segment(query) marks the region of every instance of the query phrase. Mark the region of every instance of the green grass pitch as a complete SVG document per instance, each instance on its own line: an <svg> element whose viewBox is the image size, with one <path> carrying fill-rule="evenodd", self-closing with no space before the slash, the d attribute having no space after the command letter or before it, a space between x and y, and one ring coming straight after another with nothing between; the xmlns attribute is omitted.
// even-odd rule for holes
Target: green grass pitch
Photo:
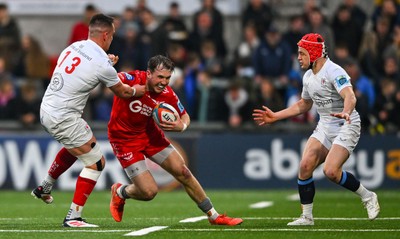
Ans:
<svg viewBox="0 0 400 239"><path fill-rule="evenodd" d="M301 227L287 227L287 223L300 215L300 207L297 199L290 199L292 195L297 195L296 190L206 190L218 212L245 219L243 224L235 227L213 226L200 216L204 216L182 189L171 192L160 192L153 201L143 202L128 200L125 209L123 221L119 223L114 222L108 210L110 196L108 191L95 191L88 200L83 215L90 223L99 224L99 228L74 229L61 227L61 223L68 210L73 193L56 191L52 192L55 199L52 205L47 205L39 200L34 200L29 192L1 191L0 202L0 238L54 239L65 238L81 239L130 238L127 234L135 234L140 230L162 225L164 229L133 237L148 238L177 239L181 238L198 239L231 239L272 238L276 239L285 238L305 238L309 239L324 238L367 239L400 238L400 190L377 190L382 212L376 221L367 221L367 215L357 195L339 188L335 190L317 190L314 205L315 226ZM180 220L196 217L200 220L185 223ZM262 206L254 208L254 204Z"/></svg>

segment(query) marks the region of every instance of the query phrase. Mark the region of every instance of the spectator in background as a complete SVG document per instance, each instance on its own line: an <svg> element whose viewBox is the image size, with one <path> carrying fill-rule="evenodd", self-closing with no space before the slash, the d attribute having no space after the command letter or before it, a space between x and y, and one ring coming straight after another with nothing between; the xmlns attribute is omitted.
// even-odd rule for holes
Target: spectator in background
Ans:
<svg viewBox="0 0 400 239"><path fill-rule="evenodd" d="M345 61L350 57L351 57L350 54L348 46L346 43L347 42L339 42L339 43L335 45L335 49L333 51L333 55L331 59L339 65L343 67Z"/></svg>
<svg viewBox="0 0 400 239"><path fill-rule="evenodd" d="M257 31L255 25L251 23L248 24L243 27L243 38L239 44L236 48L234 52L234 60L233 65L234 71L234 75L237 75L241 77L245 77L254 78L254 70L253 66L252 61L253 56L256 50L259 46L261 41L257 34Z"/></svg>
<svg viewBox="0 0 400 239"><path fill-rule="evenodd" d="M119 21L116 22L118 26L116 26L116 36L123 37L125 36L127 26L129 27L130 25L135 24L138 26L138 31L140 28L138 20L138 17L134 8L128 6L128 7L125 8L121 16L118 17ZM114 20L115 22L115 18L114 16Z"/></svg>
<svg viewBox="0 0 400 239"><path fill-rule="evenodd" d="M39 93L38 95L37 86L32 82L24 82L20 88L20 93L9 103L12 107L12 112L14 120L15 119L23 125L25 129L32 128L39 123L39 112L41 100Z"/></svg>
<svg viewBox="0 0 400 239"><path fill-rule="evenodd" d="M384 51L392 42L392 33L390 30L390 23L388 18L383 17L378 19L376 25L377 46L378 54L378 58L381 62L383 59L383 55ZM381 73L383 72L382 69L382 64L381 64L377 66Z"/></svg>
<svg viewBox="0 0 400 239"><path fill-rule="evenodd" d="M377 30L377 25L380 18L386 18L388 22L388 32L392 32L395 25L399 25L400 23L400 7L396 0L378 0L376 1L375 2L375 6L374 11L372 15L372 20L373 28L376 32Z"/></svg>
<svg viewBox="0 0 400 239"><path fill-rule="evenodd" d="M221 77L225 75L224 68L224 64L223 60L219 55L218 57L216 46L215 46L213 41L209 40L204 40L201 44L200 54L201 62L203 66L203 69L209 73L213 78L216 77Z"/></svg>
<svg viewBox="0 0 400 239"><path fill-rule="evenodd" d="M22 49L21 53L19 57L19 63L14 71L14 75L18 77L22 77L28 80L33 81L37 81L41 87L43 91L46 89L50 81L51 72L50 65L50 59L46 52L45 53L38 39L31 35L25 35L22 39Z"/></svg>
<svg viewBox="0 0 400 239"><path fill-rule="evenodd" d="M224 97L226 106L228 109L228 123L231 128L237 128L243 125L247 121L251 120L251 113L253 105L252 104L248 93L241 83L238 81L233 81L229 86L226 92Z"/></svg>
<svg viewBox="0 0 400 239"><path fill-rule="evenodd" d="M143 42L141 40L140 36L140 32L138 24L134 22L130 22L129 24L126 24L124 28L125 30L123 37L115 37L112 44L111 44L109 52L113 54L118 55L120 63L117 67L119 69L124 65L131 65L134 69L141 70L146 69L146 53Z"/></svg>
<svg viewBox="0 0 400 239"><path fill-rule="evenodd" d="M212 23L213 23L211 27L211 32L212 32L217 35L218 38L223 38L224 28L224 23L223 14L216 8L215 4L215 0L201 0L202 4L201 9L197 11L194 15L193 20L193 31L198 31L200 26L199 27L198 16L204 12L207 12L211 18Z"/></svg>
<svg viewBox="0 0 400 239"><path fill-rule="evenodd" d="M143 9L140 13L140 18L143 26L139 34L140 40L143 44L144 54L144 58L146 61L151 58L151 56L160 54L165 55L167 51L167 38L165 30L161 26L155 17L153 12L148 9Z"/></svg>
<svg viewBox="0 0 400 239"><path fill-rule="evenodd" d="M97 98L97 99L94 103L93 116L93 120L105 122L109 122L112 107L113 99L114 94L113 93L110 89L101 85L101 97Z"/></svg>
<svg viewBox="0 0 400 239"><path fill-rule="evenodd" d="M288 75L291 69L292 65L291 53L289 45L284 41L282 39L281 34L275 25L271 25L264 35L260 45L255 52L253 59L253 64L255 71L256 76L255 78L256 84L260 83L262 78L266 77L270 79L276 88L279 92L282 98L285 96L286 87L288 83Z"/></svg>
<svg viewBox="0 0 400 239"><path fill-rule="evenodd" d="M137 0L134 9L137 21L137 22L142 30L143 26L143 24L140 14L141 16L141 12L144 11L150 10L147 5L147 0Z"/></svg>
<svg viewBox="0 0 400 239"><path fill-rule="evenodd" d="M221 33L215 31L213 27L214 23L211 14L207 11L202 11L196 16L197 27L192 30L189 35L188 43L188 47L190 51L200 54L200 51L202 43L207 40L214 42L215 48L216 46L218 56L224 59L227 52L226 46L221 34Z"/></svg>
<svg viewBox="0 0 400 239"><path fill-rule="evenodd" d="M212 74L204 70L201 70L197 72L196 80L197 79L196 110L197 120L200 124L204 125L208 122L220 121L224 120L225 113L223 106L223 90L215 86L212 78Z"/></svg>
<svg viewBox="0 0 400 239"><path fill-rule="evenodd" d="M291 51L292 58L295 59L297 55L298 48L297 45L298 42L305 33L305 27L304 18L300 15L295 15L291 17L290 16L290 21L289 28L283 35L283 40L284 40L289 44Z"/></svg>
<svg viewBox="0 0 400 239"><path fill-rule="evenodd" d="M188 53L186 47L179 43L172 43L168 45L168 49L167 50L169 58L174 62L175 66L183 70L187 63L187 55Z"/></svg>
<svg viewBox="0 0 400 239"><path fill-rule="evenodd" d="M351 10L345 5L341 5L334 14L333 20L331 25L334 37L335 45L342 44L346 44L350 54L352 57L356 57L358 54L358 49L363 35L363 31L357 23L357 22L352 19L351 14Z"/></svg>
<svg viewBox="0 0 400 239"><path fill-rule="evenodd" d="M264 105L268 105L269 108L274 111L278 111L284 109L285 104L284 103L282 96L278 93L271 78L265 77L260 78L259 91L257 95L257 99L256 103L257 107Z"/></svg>
<svg viewBox="0 0 400 239"><path fill-rule="evenodd" d="M342 2L340 6L346 6L346 8L350 10L350 13L351 21L354 21L357 25L359 29L359 31L364 31L365 25L368 18L367 14L365 13L363 9L358 6L357 2L362 4L364 2L361 0L362 1L354 0L342 0Z"/></svg>
<svg viewBox="0 0 400 239"><path fill-rule="evenodd" d="M400 69L400 25L396 25L394 28L392 36L393 41L392 42L389 46L388 45L384 51L383 58L391 57L395 58L398 64L398 69Z"/></svg>
<svg viewBox="0 0 400 239"><path fill-rule="evenodd" d="M74 24L67 44L69 45L77 41L84 40L88 39L89 24L90 20L94 15L98 13L98 11L94 5L90 4L87 4L85 8L83 14L82 19Z"/></svg>
<svg viewBox="0 0 400 239"><path fill-rule="evenodd" d="M167 17L163 20L162 24L161 24L164 29L166 32L169 44L173 43L178 44L185 46L187 44L186 40L187 41L189 33L185 24L184 20L181 15L180 12L179 4L176 2L171 2L169 9L169 13Z"/></svg>
<svg viewBox="0 0 400 239"><path fill-rule="evenodd" d="M400 131L400 91L396 84L397 83L390 79L382 79L380 83L380 90L377 96L374 108L374 113L375 121L372 130L371 134L378 133L392 133Z"/></svg>
<svg viewBox="0 0 400 239"><path fill-rule="evenodd" d="M373 81L375 86L381 74L382 64L380 57L380 53L378 51L378 39L377 35L374 31L370 31L365 33L362 41L360 47L358 59L362 72Z"/></svg>
<svg viewBox="0 0 400 239"><path fill-rule="evenodd" d="M371 80L364 75L362 73L358 64L356 60L350 57L343 61L343 66L345 70L350 76L351 84L353 85L354 91L357 101L356 108L357 112L359 112L361 120L361 127L362 131L368 131L370 124L370 115L372 114L376 96L375 95L375 89L373 84Z"/></svg>
<svg viewBox="0 0 400 239"><path fill-rule="evenodd" d="M267 30L274 19L274 15L275 15L272 8L266 3L262 0L250 0L247 5L245 9L241 14L242 18L242 28L250 23L255 25L254 26L256 27L259 38L263 38L265 31Z"/></svg>
<svg viewBox="0 0 400 239"><path fill-rule="evenodd" d="M184 83L185 81L184 88L185 96L187 104L187 110L193 120L197 120L197 107L196 103L197 99L196 100L197 88L197 73L203 69L199 55L193 52L188 54L187 63L186 67L184 69Z"/></svg>
<svg viewBox="0 0 400 239"><path fill-rule="evenodd" d="M318 33L324 37L325 40L326 38L325 46L327 49L329 55L333 55L334 43L334 36L331 28L330 27L327 23L327 21L320 8L316 7L315 7L310 10L310 11L308 15L308 22L309 22L306 26L306 32L311 32Z"/></svg>
<svg viewBox="0 0 400 239"><path fill-rule="evenodd" d="M7 77L2 77L0 80L0 119L3 120L9 120L14 119L13 114L14 109L12 105L10 103L16 96L16 90L14 85L11 79Z"/></svg>
<svg viewBox="0 0 400 239"><path fill-rule="evenodd" d="M18 56L21 49L21 37L20 39L21 32L18 24L15 18L11 17L9 12L8 7L5 3L0 3L0 57L7 59L5 67L6 67L6 70L12 72L18 60Z"/></svg>

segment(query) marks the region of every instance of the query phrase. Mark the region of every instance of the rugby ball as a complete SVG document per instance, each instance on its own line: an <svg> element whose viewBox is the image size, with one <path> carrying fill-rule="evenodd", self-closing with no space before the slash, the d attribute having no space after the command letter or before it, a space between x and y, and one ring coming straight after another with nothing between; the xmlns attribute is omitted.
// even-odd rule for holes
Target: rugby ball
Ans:
<svg viewBox="0 0 400 239"><path fill-rule="evenodd" d="M165 103L159 103L161 104L157 104L155 108L153 109L152 116L157 125L158 125L162 122L173 122L177 120L177 118L175 114L178 114L175 108L169 104Z"/></svg>

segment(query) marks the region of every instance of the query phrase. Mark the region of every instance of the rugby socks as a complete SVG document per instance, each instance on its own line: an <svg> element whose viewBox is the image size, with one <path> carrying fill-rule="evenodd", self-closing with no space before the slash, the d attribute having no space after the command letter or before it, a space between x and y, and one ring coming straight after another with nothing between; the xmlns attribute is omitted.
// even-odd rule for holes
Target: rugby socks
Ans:
<svg viewBox="0 0 400 239"><path fill-rule="evenodd" d="M313 199L315 195L315 188L314 181L312 177L309 178L304 180L298 179L298 188L302 210L303 215L307 215L308 216L312 215L313 203Z"/></svg>
<svg viewBox="0 0 400 239"><path fill-rule="evenodd" d="M74 219L81 217L83 209L83 206L80 206L74 203L72 203L70 208L66 217L67 220Z"/></svg>
<svg viewBox="0 0 400 239"><path fill-rule="evenodd" d="M87 168L84 168L78 177L75 191L70 209L71 213L69 212L67 216L67 219L74 219L72 218L80 217L82 209L91 193L92 192L101 173L101 171L99 171ZM70 214L69 218L68 217Z"/></svg>
<svg viewBox="0 0 400 239"><path fill-rule="evenodd" d="M48 171L48 175L49 175L55 180L57 180L60 175L62 174L74 164L77 159L78 158L74 156L70 153L69 153L67 149L63 147L57 154L55 159L50 167Z"/></svg>
<svg viewBox="0 0 400 239"><path fill-rule="evenodd" d="M128 199L130 198L125 189L128 185L124 185L120 186L117 190L117 195L122 199Z"/></svg>
<svg viewBox="0 0 400 239"><path fill-rule="evenodd" d="M340 178L339 184L345 188L351 191L356 192L359 187L360 187L360 183L351 173L344 171L342 171L341 180Z"/></svg>
<svg viewBox="0 0 400 239"><path fill-rule="evenodd" d="M363 199L370 197L372 194L372 192L366 189L360 182L360 181L355 178L355 176L350 173L346 171L342 171L342 174L341 179L339 183L340 185L349 190L352 191L358 195Z"/></svg>
<svg viewBox="0 0 400 239"><path fill-rule="evenodd" d="M215 220L219 215L215 209L214 208L209 198L207 197L204 201L197 205L204 213L206 213L210 220Z"/></svg>
<svg viewBox="0 0 400 239"><path fill-rule="evenodd" d="M60 175L66 171L67 169L71 167L73 163L78 159L74 156L68 152L68 150L63 147L58 153L48 171L48 174L42 182L41 184L44 193L50 193L54 184Z"/></svg>

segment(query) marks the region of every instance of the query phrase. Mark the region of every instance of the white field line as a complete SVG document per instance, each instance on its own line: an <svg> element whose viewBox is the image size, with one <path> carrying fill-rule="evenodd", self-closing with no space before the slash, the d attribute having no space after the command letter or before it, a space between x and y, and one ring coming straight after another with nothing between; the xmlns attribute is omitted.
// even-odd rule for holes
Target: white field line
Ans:
<svg viewBox="0 0 400 239"><path fill-rule="evenodd" d="M257 203L251 204L250 203L249 207L255 209L260 209L269 207L273 206L274 203L271 201L262 201Z"/></svg>
<svg viewBox="0 0 400 239"><path fill-rule="evenodd" d="M318 231L321 232L400 232L400 229L336 229L328 228L324 229L320 228L319 229L309 228L310 229L302 228L277 228L253 229L249 228L245 229L237 228L223 228L219 229L209 228L205 228L201 229L171 229L167 230L172 232L174 231L183 232L188 231L188 232L192 231L201 232L209 232L216 231L220 232L224 231L229 232L266 232L283 231L287 232L288 231L292 231L309 232L307 231L314 232Z"/></svg>
<svg viewBox="0 0 400 239"><path fill-rule="evenodd" d="M133 231L124 235L125 236L140 236L148 234L152 232L153 232L165 229L166 228L168 228L168 226L152 226L154 227L150 227L142 229L135 231Z"/></svg>
<svg viewBox="0 0 400 239"><path fill-rule="evenodd" d="M207 219L207 216L200 216L198 217L193 217L184 219L179 221L181 223L190 223L199 221Z"/></svg>
<svg viewBox="0 0 400 239"><path fill-rule="evenodd" d="M277 232L282 231L289 232L293 231L294 232L351 232L400 232L400 229L384 229L386 228L378 229L344 229L322 228L262 228L225 228L227 227L218 229L212 228L206 228L198 229L194 228L182 229L167 229L168 232L189 232L193 231L200 232ZM83 229L73 230L70 229L66 230L0 230L0 232L30 233L83 233L81 232L90 233L103 233L122 232L126 232L131 230L81 230ZM162 230L168 228L165 226L157 226L143 229L126 234L126 236L138 236L147 234L155 231Z"/></svg>
<svg viewBox="0 0 400 239"><path fill-rule="evenodd" d="M341 221L345 221L370 220L367 218L344 218L336 217L338 218L322 217L314 217L314 220L324 220ZM242 219L251 220L290 220L295 218L297 217L242 217ZM170 218L165 217L145 218L141 218L137 217L139 218L134 218L131 220L164 220L166 219L171 220L175 220L179 218L173 217L168 217ZM205 216L198 216L200 217L195 217L184 219L183 219L179 222L190 222L190 220L196 220L192 222L195 222L207 219L207 217ZM33 218L0 218L0 221L25 220L29 220L30 221L38 218L31 217ZM400 220L400 217L379 217L374 220ZM107 220L110 218L94 218L97 219L103 220ZM194 219L198 218L198 220ZM94 230L89 230L92 231Z"/></svg>

